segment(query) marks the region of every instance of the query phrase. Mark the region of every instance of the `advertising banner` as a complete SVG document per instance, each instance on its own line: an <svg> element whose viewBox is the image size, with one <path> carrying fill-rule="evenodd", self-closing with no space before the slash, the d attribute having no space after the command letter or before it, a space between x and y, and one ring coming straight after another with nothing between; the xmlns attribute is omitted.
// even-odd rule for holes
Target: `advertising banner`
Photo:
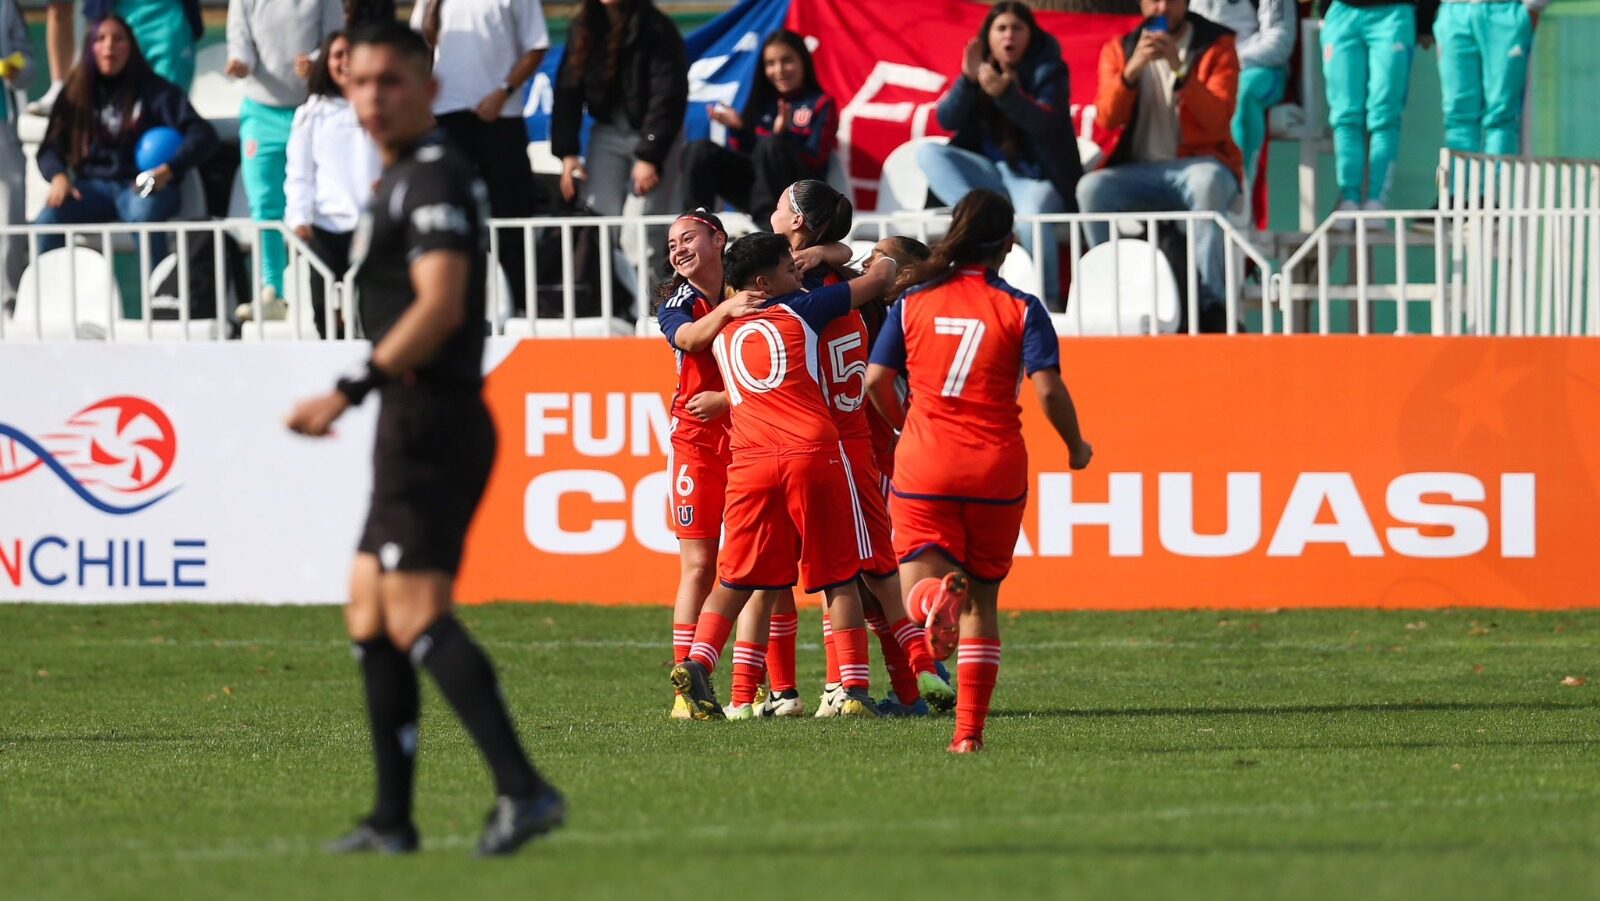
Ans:
<svg viewBox="0 0 1600 901"><path fill-rule="evenodd" d="M1600 345L1585 339L1241 337L1065 339L1062 365L1097 455L1090 470L1075 473L1025 385L1021 399L1031 460L1030 495L1015 569L1001 596L1008 609L1490 605L1533 608L1600 605L1600 586L1590 572L1600 507ZM13 346L0 359L0 600L87 601L166 600L340 602L368 493L372 405L341 420L336 438L320 442L290 436L281 419L296 399L320 390L367 354L363 345ZM458 591L463 599L667 604L677 584L676 543L668 526L667 411L674 381L673 355L659 339L494 341L486 393L500 429L499 459L469 539Z"/></svg>

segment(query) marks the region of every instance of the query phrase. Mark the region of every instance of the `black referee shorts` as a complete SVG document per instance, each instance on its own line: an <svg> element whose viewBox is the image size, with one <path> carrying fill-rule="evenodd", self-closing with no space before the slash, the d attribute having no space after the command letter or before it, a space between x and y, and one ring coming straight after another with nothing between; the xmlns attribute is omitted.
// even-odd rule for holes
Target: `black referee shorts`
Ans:
<svg viewBox="0 0 1600 901"><path fill-rule="evenodd" d="M377 556L384 571L440 571L454 575L459 568L466 532L483 494L495 456L497 434L479 388L410 384L382 388L374 452L373 486L369 514L357 550Z"/></svg>

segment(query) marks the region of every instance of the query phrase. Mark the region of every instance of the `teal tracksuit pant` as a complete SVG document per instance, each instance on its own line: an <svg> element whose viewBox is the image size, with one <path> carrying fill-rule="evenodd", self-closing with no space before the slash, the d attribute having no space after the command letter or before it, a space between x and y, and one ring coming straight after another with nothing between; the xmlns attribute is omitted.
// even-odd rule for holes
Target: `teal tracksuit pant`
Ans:
<svg viewBox="0 0 1600 901"><path fill-rule="evenodd" d="M285 211L286 152L295 110L291 107L274 107L245 98L240 108L241 177L253 220L260 222L282 221ZM277 291L279 297L284 297L284 271L286 264L286 249L281 235L274 231L262 231L260 252L263 282Z"/></svg>
<svg viewBox="0 0 1600 901"><path fill-rule="evenodd" d="M1456 151L1513 156L1521 152L1521 118L1533 32L1531 16L1521 2L1447 2L1442 3L1432 30L1438 47L1446 147Z"/></svg>
<svg viewBox="0 0 1600 901"><path fill-rule="evenodd" d="M1324 76L1335 155L1336 179L1341 200L1360 203L1364 198L1386 203L1392 174L1399 148L1401 117L1407 98L1411 65L1416 45L1416 9L1407 3L1360 7L1334 1L1325 13L1321 34Z"/></svg>
<svg viewBox="0 0 1600 901"><path fill-rule="evenodd" d="M196 63L195 41L181 4L170 0L118 0L115 7L117 14L127 20L145 58L154 72L187 92L192 85Z"/></svg>

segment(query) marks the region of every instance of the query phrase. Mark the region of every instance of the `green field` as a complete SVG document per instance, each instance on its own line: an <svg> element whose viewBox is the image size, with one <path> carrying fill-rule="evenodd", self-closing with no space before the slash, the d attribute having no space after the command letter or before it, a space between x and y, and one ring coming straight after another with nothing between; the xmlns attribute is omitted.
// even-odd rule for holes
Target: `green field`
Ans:
<svg viewBox="0 0 1600 901"><path fill-rule="evenodd" d="M491 798L485 770L431 685L424 701L418 807L425 852L409 859L330 859L316 849L361 814L370 794L368 746L354 667L333 608L0 606L0 898L622 897L747 898L1105 896L1263 897L1594 897L1600 893L1600 614L1495 611L1073 614L1013 616L985 755L945 755L951 721L669 723L663 611L502 605L463 614L495 658L528 745L571 802L568 828L507 861L475 861L468 855ZM820 654L810 616L799 657L804 680L820 681Z"/></svg>

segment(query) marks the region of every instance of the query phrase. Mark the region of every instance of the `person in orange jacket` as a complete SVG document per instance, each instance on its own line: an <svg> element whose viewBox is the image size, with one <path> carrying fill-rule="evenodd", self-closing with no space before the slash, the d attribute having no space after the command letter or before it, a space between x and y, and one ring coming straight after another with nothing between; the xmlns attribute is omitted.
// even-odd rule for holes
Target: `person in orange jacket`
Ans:
<svg viewBox="0 0 1600 901"><path fill-rule="evenodd" d="M1242 154L1232 138L1231 123L1237 100L1239 68L1233 32L1188 10L1188 0L1140 0L1145 20L1127 35L1108 41L1101 52L1096 102L1098 122L1118 134L1104 167L1084 176L1077 186L1077 199L1083 213L1190 211L1227 212L1239 196L1243 170ZM1224 246L1221 230L1213 222L1195 225L1195 245L1200 291L1200 329L1206 331L1223 328ZM1086 224L1088 242L1093 246L1109 239L1108 223Z"/></svg>

